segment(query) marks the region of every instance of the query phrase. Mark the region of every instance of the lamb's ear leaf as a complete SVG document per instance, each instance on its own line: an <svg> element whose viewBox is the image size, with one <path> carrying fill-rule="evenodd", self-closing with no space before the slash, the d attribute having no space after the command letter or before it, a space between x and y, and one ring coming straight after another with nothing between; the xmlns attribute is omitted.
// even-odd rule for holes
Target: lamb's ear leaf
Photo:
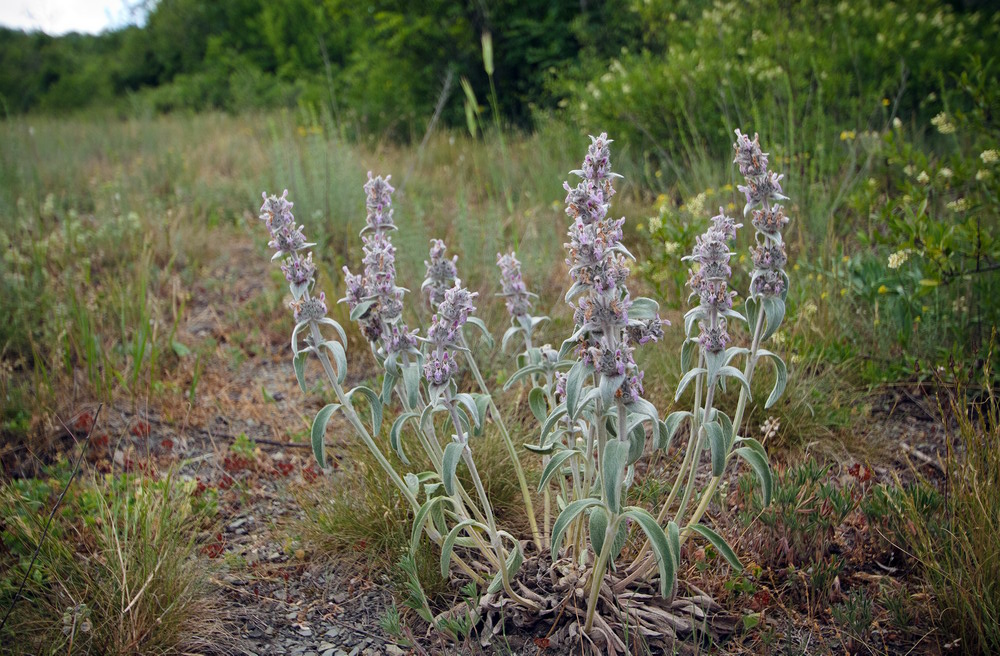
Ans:
<svg viewBox="0 0 1000 656"><path fill-rule="evenodd" d="M595 555L599 555L603 549L604 542L606 537L608 524L608 517L604 507L598 506L591 511L589 521L590 543Z"/></svg>
<svg viewBox="0 0 1000 656"><path fill-rule="evenodd" d="M351 310L350 315L350 321L356 321L359 319L377 302L376 299L370 299L368 300L362 301Z"/></svg>
<svg viewBox="0 0 1000 656"><path fill-rule="evenodd" d="M501 343L501 351L505 352L510 340L517 334L522 330L519 326L510 326L505 332L502 338Z"/></svg>
<svg viewBox="0 0 1000 656"><path fill-rule="evenodd" d="M415 555L420 545L420 537L424 526L435 506L445 502L454 503L448 496L436 496L428 499L418 510L415 516L411 534L410 550L410 554Z"/></svg>
<svg viewBox="0 0 1000 656"><path fill-rule="evenodd" d="M327 424L333 413L342 406L339 404L328 404L319 411L314 419L311 429L311 440L314 457L321 468L325 468L325 433Z"/></svg>
<svg viewBox="0 0 1000 656"><path fill-rule="evenodd" d="M338 322L333 319L328 317L324 317L316 322L322 325L328 325L334 328L337 332L340 338L342 344L346 345L348 342L344 329Z"/></svg>
<svg viewBox="0 0 1000 656"><path fill-rule="evenodd" d="M624 472L630 448L630 444L616 439L608 442L605 446L602 470L604 485L605 498L609 511L613 513L619 513Z"/></svg>
<svg viewBox="0 0 1000 656"><path fill-rule="evenodd" d="M547 436L563 416L567 415L567 409L565 404L559 404L548 416L542 426L539 441L540 445L544 443Z"/></svg>
<svg viewBox="0 0 1000 656"><path fill-rule="evenodd" d="M717 373L720 379L727 377L730 378L734 378L743 386L749 398L751 395L750 386L743 373L738 369L732 366L724 366L719 369Z"/></svg>
<svg viewBox="0 0 1000 656"><path fill-rule="evenodd" d="M405 465L409 466L409 462L402 447L401 431L406 421L415 418L419 418L419 413L413 412L408 412L398 416L394 422L390 430L390 446L393 448L400 459Z"/></svg>
<svg viewBox="0 0 1000 656"><path fill-rule="evenodd" d="M698 367L687 371L678 383L678 388L675 394L675 401L679 400L680 397L688 385L694 380L696 376L707 372L705 368Z"/></svg>
<svg viewBox="0 0 1000 656"><path fill-rule="evenodd" d="M545 374L545 368L540 365L530 365L530 364L515 372L505 383L503 388L505 392L510 389L516 382L525 377L534 374Z"/></svg>
<svg viewBox="0 0 1000 656"><path fill-rule="evenodd" d="M601 394L601 398L605 405L610 405L614 398L615 394L622 385L625 379L625 374L608 377L604 375L600 375L599 380L599 389Z"/></svg>
<svg viewBox="0 0 1000 656"><path fill-rule="evenodd" d="M742 571L743 567L735 553L725 540L718 533L706 526L701 524L696 524L690 528L695 532L706 538L719 552L724 558L737 572Z"/></svg>
<svg viewBox="0 0 1000 656"><path fill-rule="evenodd" d="M757 318L757 314L759 311L759 307L755 298L753 297L747 297L745 304L748 330L753 333L756 327Z"/></svg>
<svg viewBox="0 0 1000 656"><path fill-rule="evenodd" d="M399 378L387 370L383 377L381 400L384 406L390 405L392 401L392 393Z"/></svg>
<svg viewBox="0 0 1000 656"><path fill-rule="evenodd" d="M298 351L293 358L293 366L297 380L301 390L305 393L307 391L305 379L305 366L308 354L308 351Z"/></svg>
<svg viewBox="0 0 1000 656"><path fill-rule="evenodd" d="M466 528L477 528L485 530L487 528L475 520L471 519L467 519L454 526L448 534L442 544L442 549L440 561L441 574L443 578L447 578L453 551L456 542L462 530Z"/></svg>
<svg viewBox="0 0 1000 656"><path fill-rule="evenodd" d="M553 475L559 471L563 464L573 456L582 456L582 452L577 449L565 449L553 455L543 470L538 487L539 493L543 490Z"/></svg>
<svg viewBox="0 0 1000 656"><path fill-rule="evenodd" d="M450 496L455 495L455 480L457 465L465 447L464 445L457 442L451 442L445 446L442 461L442 479L446 493Z"/></svg>
<svg viewBox="0 0 1000 656"><path fill-rule="evenodd" d="M402 375L405 393L410 407L415 409L419 403L419 398L421 371L421 367L415 363L411 363L402 370Z"/></svg>
<svg viewBox="0 0 1000 656"><path fill-rule="evenodd" d="M484 434L488 413L488 409L492 399L489 394L481 393L473 393L471 395L474 401L475 409L478 419L478 430L473 434L480 435Z"/></svg>
<svg viewBox="0 0 1000 656"><path fill-rule="evenodd" d="M347 370L347 366L346 353L342 344L333 340L328 340L322 344L331 352L335 365L338 384L342 384L346 378Z"/></svg>
<svg viewBox="0 0 1000 656"><path fill-rule="evenodd" d="M770 503L773 491L773 478L766 452L761 444L752 438L748 438L741 443L745 445L737 448L734 453L745 460L754 470L761 485L763 501L763 506L767 507Z"/></svg>
<svg viewBox="0 0 1000 656"><path fill-rule="evenodd" d="M660 579L660 593L663 598L668 598L673 589L676 577L677 561L670 539L653 516L643 508L632 506L626 508L623 515L637 522L649 539L657 563Z"/></svg>
<svg viewBox="0 0 1000 656"><path fill-rule="evenodd" d="M381 400L375 392L366 386L358 386L347 393L346 397L350 399L358 393L365 397L369 404L372 421L372 437L377 436L380 431L383 419L383 412Z"/></svg>
<svg viewBox="0 0 1000 656"><path fill-rule="evenodd" d="M660 448L667 449L677 431L685 420L690 419L693 414L689 411L675 411L666 417L664 421L665 426L665 430L661 430L661 443L655 444L656 448Z"/></svg>
<svg viewBox="0 0 1000 656"><path fill-rule="evenodd" d="M675 565L679 570L680 564L680 534L678 526L673 520L668 522L666 531L672 550L675 560Z"/></svg>
<svg viewBox="0 0 1000 656"><path fill-rule="evenodd" d="M765 404L765 409L772 407L780 398L784 392L787 382L787 368L783 360L777 354L761 348L757 353L758 357L769 357L774 365L776 376L775 384Z"/></svg>
<svg viewBox="0 0 1000 656"><path fill-rule="evenodd" d="M588 497L568 503L556 519L552 529L551 544L551 551L554 560L557 558L565 532L574 519L584 510L592 506L601 505L601 501L598 498Z"/></svg>
<svg viewBox="0 0 1000 656"><path fill-rule="evenodd" d="M682 345L681 356L681 372L687 372L693 364L695 356L698 351L698 341L693 338L686 338Z"/></svg>
<svg viewBox="0 0 1000 656"><path fill-rule="evenodd" d="M577 340L571 339L567 339L561 344L558 356L560 360L561 360L567 356L577 344Z"/></svg>
<svg viewBox="0 0 1000 656"><path fill-rule="evenodd" d="M515 543L516 547L509 552L505 565L509 579L513 579L524 559L524 555L519 543ZM496 594L502 588L502 575L499 571L494 577L487 589L487 594ZM506 533L500 531L502 535Z"/></svg>
<svg viewBox="0 0 1000 656"><path fill-rule="evenodd" d="M653 319L659 311L659 304L653 299L645 297L639 297L632 300L632 303L628 310L629 319L648 320Z"/></svg>
<svg viewBox="0 0 1000 656"><path fill-rule="evenodd" d="M567 375L566 388L566 407L571 417L575 417L578 403L587 376L592 370L582 362L578 361L570 370Z"/></svg>
<svg viewBox="0 0 1000 656"><path fill-rule="evenodd" d="M481 426L481 419L475 399L468 393L459 393L453 397L460 405L467 409L473 428L478 430Z"/></svg>
<svg viewBox="0 0 1000 656"><path fill-rule="evenodd" d="M534 416L540 423L545 421L548 414L548 410L544 390L539 387L533 387L529 393L528 399L530 408Z"/></svg>
<svg viewBox="0 0 1000 656"><path fill-rule="evenodd" d="M471 316L467 318L467 323L478 328L482 335L482 339L486 341L488 350L494 347L495 342L485 323L480 318Z"/></svg>
<svg viewBox="0 0 1000 656"><path fill-rule="evenodd" d="M713 476L721 476L724 470L728 453L727 454L728 439L721 425L716 421L706 423L702 425L705 432L711 449L712 468Z"/></svg>
<svg viewBox="0 0 1000 656"><path fill-rule="evenodd" d="M766 297L762 299L762 309L764 312L766 320L766 326L759 341L763 342L772 336L779 328L784 318L785 312L785 304L783 299L779 297Z"/></svg>

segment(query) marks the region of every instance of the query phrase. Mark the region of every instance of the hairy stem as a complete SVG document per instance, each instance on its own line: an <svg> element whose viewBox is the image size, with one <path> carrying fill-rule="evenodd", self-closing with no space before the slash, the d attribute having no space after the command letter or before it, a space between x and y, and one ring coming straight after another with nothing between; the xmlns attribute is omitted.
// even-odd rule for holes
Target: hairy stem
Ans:
<svg viewBox="0 0 1000 656"><path fill-rule="evenodd" d="M515 447L501 415L492 397L463 334L460 341L466 350L466 359L481 390L489 399L489 410L499 430L512 462L525 506L533 541L538 549L542 550L542 542L535 515L533 502L523 469Z"/></svg>

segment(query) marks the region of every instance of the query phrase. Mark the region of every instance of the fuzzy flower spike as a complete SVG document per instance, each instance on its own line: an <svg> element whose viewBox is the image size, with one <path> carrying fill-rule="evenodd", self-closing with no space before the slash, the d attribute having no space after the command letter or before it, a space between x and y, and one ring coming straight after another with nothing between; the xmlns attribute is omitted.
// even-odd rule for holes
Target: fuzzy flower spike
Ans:
<svg viewBox="0 0 1000 656"><path fill-rule="evenodd" d="M726 317L741 316L732 309L736 292L727 289L732 272L729 264L732 254L729 244L736 236L736 231L743 225L737 223L720 208L719 215L713 217L711 225L705 233L696 238L696 244L691 255L682 258L696 263L697 269L691 269L688 284L691 289L690 299L698 299L699 305L685 315L687 333L690 334L694 321L698 322L700 335L697 340L707 362L712 363L721 358L730 340L727 328Z"/></svg>
<svg viewBox="0 0 1000 656"><path fill-rule="evenodd" d="M430 346L430 352L423 370L431 396L435 397L445 390L458 370L458 353L462 346L462 329L475 309L473 302L478 294L463 287L460 280L456 279L453 287L444 292L444 298L438 306L425 340Z"/></svg>
<svg viewBox="0 0 1000 656"><path fill-rule="evenodd" d="M783 300L789 285L788 277L784 269L787 262L787 255L782 236L782 230L789 220L779 202L788 198L781 193L780 181L782 177L768 170L768 154L762 152L757 135L751 140L736 129L737 140L734 144L735 156L734 162L746 180L746 185L738 187L748 199L745 214L751 211L751 222L756 231L755 239L756 243L750 250L754 268L751 277L750 296L760 300L779 297Z"/></svg>
<svg viewBox="0 0 1000 656"><path fill-rule="evenodd" d="M426 271L426 278L422 284L421 290L428 295L428 299L432 309L436 307L443 302L447 290L451 288L457 276L457 254L449 259L445 254L447 246L441 239L432 239L429 254L429 260L425 261Z"/></svg>
<svg viewBox="0 0 1000 656"><path fill-rule="evenodd" d="M362 229L364 273L354 275L347 267L343 267L347 295L339 302L346 302L351 312L351 318L357 321L377 358L393 363L403 352L418 357L416 331L411 331L402 319L404 289L396 285L395 248L388 233L397 228L393 221L392 197L393 188L388 182L390 177L374 177L370 171L364 189L366 196L366 226Z"/></svg>
<svg viewBox="0 0 1000 656"><path fill-rule="evenodd" d="M662 338L664 321L659 317L657 303L649 299L632 299L625 283L629 274L628 259L634 259L622 244L624 219L608 218L609 203L615 192L613 180L622 176L611 171L609 138L603 133L592 141L581 168L570 173L583 178L574 188L565 183L567 214L573 221L568 232L570 240L565 246L568 254L567 260L573 284L566 296L567 303L578 297L573 312L577 330L568 342L575 343L577 353L584 366L593 367L601 376L602 396L607 403L614 399L629 406L642 396L642 374L633 358L633 347Z"/></svg>
<svg viewBox="0 0 1000 656"><path fill-rule="evenodd" d="M322 291L315 297L310 296L309 292L315 280L316 268L310 251L304 258L301 252L316 244L307 242L303 232L303 227L296 224L292 211L293 203L287 200L287 188L280 197L263 192L259 218L265 222L271 236L269 247L275 250L272 261L286 255L281 267L294 297L290 305L297 323L312 320L318 321L324 318L328 311L325 295Z"/></svg>

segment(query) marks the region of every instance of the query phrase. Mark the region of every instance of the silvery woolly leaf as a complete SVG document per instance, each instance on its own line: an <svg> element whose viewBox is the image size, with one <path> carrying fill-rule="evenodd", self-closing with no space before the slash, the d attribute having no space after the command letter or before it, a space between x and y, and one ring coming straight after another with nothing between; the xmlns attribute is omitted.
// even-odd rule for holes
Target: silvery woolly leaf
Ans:
<svg viewBox="0 0 1000 656"><path fill-rule="evenodd" d="M776 354L764 349L760 349L757 354L758 358L763 357L769 357L774 365L776 376L774 387L765 404L765 409L772 407L781 397L785 389L787 382L787 369L783 360Z"/></svg>
<svg viewBox="0 0 1000 656"><path fill-rule="evenodd" d="M649 320L653 319L659 311L659 304L653 299L646 297L639 297L632 300L632 303L628 310L629 319Z"/></svg>
<svg viewBox="0 0 1000 656"><path fill-rule="evenodd" d="M528 399L530 408L534 416L540 423L545 421L548 414L548 409L544 391L541 387L533 387L529 393Z"/></svg>
<svg viewBox="0 0 1000 656"><path fill-rule="evenodd" d="M698 367L688 371L688 372L684 374L678 384L678 388L675 394L675 401L679 400L683 392L686 388L698 375L707 373L706 369Z"/></svg>
<svg viewBox="0 0 1000 656"><path fill-rule="evenodd" d="M601 374L599 378L599 388L602 400L605 405L609 405L614 400L615 394L621 386L625 379L625 375L609 377Z"/></svg>
<svg viewBox="0 0 1000 656"><path fill-rule="evenodd" d="M421 368L419 364L410 364L402 370L402 376L405 394L410 408L416 408L419 403L419 396L421 373Z"/></svg>
<svg viewBox="0 0 1000 656"><path fill-rule="evenodd" d="M506 351L508 345L510 340L515 336L522 331L522 328L518 326L512 326L507 329L502 338L501 345L501 351Z"/></svg>
<svg viewBox="0 0 1000 656"><path fill-rule="evenodd" d="M698 351L698 341L693 338L687 338L682 345L681 354L681 369L682 373L688 371L692 365L694 360L694 356Z"/></svg>
<svg viewBox="0 0 1000 656"><path fill-rule="evenodd" d="M691 527L692 530L706 538L737 572L742 571L742 565L733 550L721 536L713 530L701 524L697 524Z"/></svg>
<svg viewBox="0 0 1000 656"><path fill-rule="evenodd" d="M608 442L605 446L601 472L604 483L604 499L610 512L615 513L620 512L620 504L622 496L622 488L624 473L630 448L629 443L615 439Z"/></svg>
<svg viewBox="0 0 1000 656"><path fill-rule="evenodd" d="M474 326L479 330L483 338L486 342L488 349L492 349L494 345L494 340L488 329L483 321L477 317L473 317L469 316L466 324Z"/></svg>
<svg viewBox="0 0 1000 656"><path fill-rule="evenodd" d="M707 438L711 451L712 466L713 476L720 477L725 469L726 460L728 455L728 439L722 427L718 422L713 421L703 424L702 428Z"/></svg>
<svg viewBox="0 0 1000 656"><path fill-rule="evenodd" d="M679 549L675 549L672 544L673 540L668 537L655 518L648 511L639 507L631 506L626 508L623 514L637 523L646 535L652 548L657 563L660 580L660 593L663 598L668 598L673 589L676 582L676 573L679 554Z"/></svg>
<svg viewBox="0 0 1000 656"><path fill-rule="evenodd" d="M450 442L445 448L442 460L442 480L446 493L450 496L456 495L455 481L456 471L458 462L466 446L458 442Z"/></svg>
<svg viewBox="0 0 1000 656"><path fill-rule="evenodd" d="M551 537L551 551L553 559L558 559L559 550L566 530L579 514L590 507L600 505L601 503L600 499L589 497L588 498L578 499L571 502L565 506L557 517L553 526Z"/></svg>
<svg viewBox="0 0 1000 656"><path fill-rule="evenodd" d="M372 390L365 386L357 386L345 395L347 399L353 401L352 397L356 394L361 394L368 401L370 409L372 421L372 436L374 437L379 434L383 418L383 413L381 401L378 395Z"/></svg>
<svg viewBox="0 0 1000 656"><path fill-rule="evenodd" d="M684 421L690 419L693 414L689 411L675 411L666 417L664 421L665 427L661 432L661 440L665 443L661 444L656 444L657 448L667 449L677 431Z"/></svg>
<svg viewBox="0 0 1000 656"><path fill-rule="evenodd" d="M332 414L340 408L340 404L328 404L319 411L314 419L311 428L311 442L314 456L320 467L325 469L325 433L327 424Z"/></svg>
<svg viewBox="0 0 1000 656"><path fill-rule="evenodd" d="M748 398L752 395L750 389L748 382L741 371L731 366L726 366L719 369L717 373L720 379L724 377L735 378L744 388L747 394Z"/></svg>
<svg viewBox="0 0 1000 656"><path fill-rule="evenodd" d="M767 507L770 503L773 491L773 479L766 452L761 444L754 439L750 445L750 438L740 444L747 444L736 449L734 453L745 460L755 472L761 485L763 506Z"/></svg>
<svg viewBox="0 0 1000 656"><path fill-rule="evenodd" d="M402 438L401 431L406 422L411 419L419 418L419 414L415 412L408 412L398 416L394 422L390 430L390 445L394 450L404 465L409 466L409 461L405 454L402 444Z"/></svg>
<svg viewBox="0 0 1000 656"><path fill-rule="evenodd" d="M577 457L582 457L583 453L577 449L564 449L552 456L552 457L543 469L537 489L540 492L544 490L549 481L562 467L570 458Z"/></svg>
<svg viewBox="0 0 1000 656"><path fill-rule="evenodd" d="M341 325L333 319L328 317L324 317L316 321L321 325L327 325L333 327L337 332L342 344L347 345L347 340L345 332Z"/></svg>
<svg viewBox="0 0 1000 656"><path fill-rule="evenodd" d="M307 391L304 372L306 362L308 355L308 351L300 351L293 356L293 366L297 380L301 390L305 393Z"/></svg>
<svg viewBox="0 0 1000 656"><path fill-rule="evenodd" d="M779 328L784 318L785 312L785 304L782 298L775 297L766 297L761 300L762 308L766 318L766 327L760 339L761 343L765 341L773 335Z"/></svg>

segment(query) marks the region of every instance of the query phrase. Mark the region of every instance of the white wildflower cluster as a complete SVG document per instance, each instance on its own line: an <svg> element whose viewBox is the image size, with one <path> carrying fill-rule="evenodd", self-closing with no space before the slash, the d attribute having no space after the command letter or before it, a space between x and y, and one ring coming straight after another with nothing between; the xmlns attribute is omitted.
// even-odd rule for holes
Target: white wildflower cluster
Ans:
<svg viewBox="0 0 1000 656"><path fill-rule="evenodd" d="M931 119L931 124L936 127L941 134L951 134L955 132L956 128L946 112L941 112Z"/></svg>
<svg viewBox="0 0 1000 656"><path fill-rule="evenodd" d="M888 267L895 270L899 268L908 260L912 250L910 249L902 249L889 255L888 260Z"/></svg>

